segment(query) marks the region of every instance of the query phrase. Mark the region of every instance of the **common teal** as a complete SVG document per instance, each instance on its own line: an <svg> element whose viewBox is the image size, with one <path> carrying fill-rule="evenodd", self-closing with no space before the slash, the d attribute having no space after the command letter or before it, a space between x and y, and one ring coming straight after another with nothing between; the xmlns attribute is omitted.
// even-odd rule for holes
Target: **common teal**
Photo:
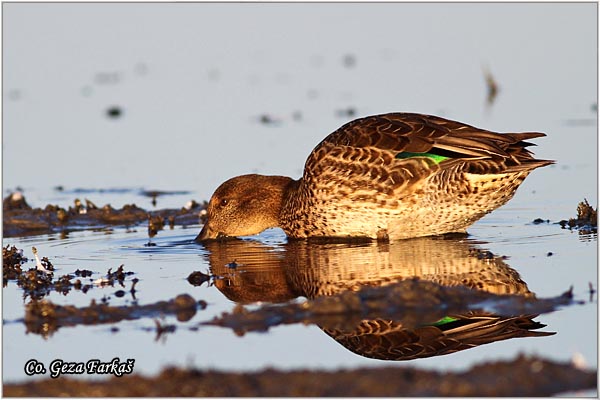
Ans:
<svg viewBox="0 0 600 400"><path fill-rule="evenodd" d="M449 354L502 340L524 337L540 337L553 335L557 332L535 331L546 326L532 319L538 315L500 316L483 312L469 312L463 315L457 315L447 316L434 323L416 327L404 326L401 321L377 318L370 320L363 320L352 329L336 327L329 328L321 327L326 333L349 350L364 357L387 360L409 360Z"/></svg>
<svg viewBox="0 0 600 400"><path fill-rule="evenodd" d="M298 181L285 176L244 175L232 178L220 185L211 197L207 210L207 220L196 241L229 236L243 236L257 234L268 228L281 227L290 238L327 237L362 237L393 240L465 231L468 226L511 199L518 187L533 169L553 163L553 161L534 159L527 147L533 145L525 140L545 136L537 132L513 133L496 133L435 116L407 113L391 113L357 119L342 126L317 145L307 159L302 177Z"/></svg>

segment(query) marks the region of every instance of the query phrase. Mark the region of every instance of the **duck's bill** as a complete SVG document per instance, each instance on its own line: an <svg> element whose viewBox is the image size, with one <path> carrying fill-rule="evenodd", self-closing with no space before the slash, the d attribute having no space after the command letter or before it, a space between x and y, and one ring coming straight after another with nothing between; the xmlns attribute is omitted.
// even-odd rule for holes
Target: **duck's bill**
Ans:
<svg viewBox="0 0 600 400"><path fill-rule="evenodd" d="M212 239L216 239L218 235L218 232L214 231L209 228L208 224L204 224L204 225L200 232L195 239L196 242L201 242L203 241Z"/></svg>
<svg viewBox="0 0 600 400"><path fill-rule="evenodd" d="M205 224L200 232L195 239L195 241L199 243L202 242L210 240L214 240L228 237L217 231L211 229L208 224Z"/></svg>

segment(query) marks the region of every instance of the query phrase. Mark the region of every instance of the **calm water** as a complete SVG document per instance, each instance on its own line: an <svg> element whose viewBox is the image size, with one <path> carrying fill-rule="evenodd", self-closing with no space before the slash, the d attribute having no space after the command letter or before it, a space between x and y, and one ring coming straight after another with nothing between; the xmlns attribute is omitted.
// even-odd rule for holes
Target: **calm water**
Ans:
<svg viewBox="0 0 600 400"><path fill-rule="evenodd" d="M597 367L597 300L588 301L588 282L597 283L597 238L560 229L554 222L574 216L577 205L584 197L597 206L597 13L595 4L279 4L275 5L167 4L4 4L4 54L3 194L20 186L31 206L42 207L49 203L68 207L78 197L119 207L130 202L152 210L151 200L138 194L141 189L186 190L190 194L159 197L158 208L181 207L190 199L205 200L219 183L235 174L251 172L299 176L308 153L328 133L357 116L394 111L410 111L435 114L498 131L543 131L549 136L535 140L537 158L558 160L556 165L537 170L525 182L510 203L471 226L469 244L507 257L504 264L518 272L530 291L541 297L556 296L573 285L576 298L587 302L535 318L555 336L506 340L445 356L395 363L446 370L464 369L478 362L512 358L519 353L535 354L566 362L579 353L590 367ZM210 304L186 323L167 316L162 323L177 323L177 331L155 341L154 321L149 318L109 325L63 328L47 338L27 332L24 324L11 322L24 316L23 294L12 281L3 291L3 377L5 382L29 380L22 367L31 358L47 363L57 358L81 362L89 359L136 358L135 371L149 375L168 365L251 371L268 366L283 368L331 368L388 365L395 362L369 359L350 352L314 325L287 325L239 337L228 329L215 327L191 329L236 305L216 286L192 287L185 278L192 272L224 267L208 249L191 242L201 226L161 231L149 248L145 225L132 232L120 227L108 232L88 231L3 239L3 244L15 244L30 258L32 245L52 261L59 275L84 268L95 271L94 279L122 264L139 279L137 299L143 305L187 293ZM257 237L261 245L232 249L234 256L253 266L236 272L238 280L253 276L269 285L277 281L277 265L292 255L281 231L273 229ZM324 268L339 280L358 275L384 258L400 270L396 247L376 250L369 246L349 249L316 249L315 268ZM109 295L111 305L131 304L131 297L115 298L116 287L47 296L56 304L84 306ZM487 106L483 67L490 68L501 89L493 106ZM111 106L119 106L123 113L115 119L106 113ZM429 256L423 264L433 266L445 255ZM266 124L259 121L264 113L276 122ZM552 224L531 224L537 218L549 219ZM341 115L351 107L355 116ZM374 269L368 279L383 272ZM64 192L52 189L63 184Z"/></svg>
<svg viewBox="0 0 600 400"><path fill-rule="evenodd" d="M102 232L72 232L62 239L55 235L3 240L22 248L29 257L31 246L37 246L40 255L49 257L61 274L84 268L95 271L94 280L122 263L140 279L136 296L141 305L174 298L178 294L186 293L208 302L209 306L185 323L177 322L175 317L165 317L162 323L176 323L178 330L157 341L152 318L113 324L62 328L46 339L37 334L27 333L24 324L7 322L23 317L24 303L21 291L12 282L4 290L4 376L7 381L27 379L21 367L31 358L47 363L57 358L79 362L94 358L136 358L136 372L157 373L164 365L175 365L238 370L250 370L270 366L282 368L332 368L387 364L391 362L368 359L354 354L338 344L313 325L294 324L273 328L267 333L248 333L240 338L226 328L202 327L195 332L188 329L225 311L231 311L235 303L229 298L245 303L247 298L270 301L281 291L280 285L293 264L308 265L320 274L321 281L349 286L352 281L394 280L404 275L435 276L452 273L454 254L468 244L445 247L414 247L414 255L401 245L379 246L314 246L309 259L299 259L285 243L285 237L279 229L265 232L258 241L224 250L208 252L204 247L191 242L198 229L193 227L161 231L155 239L156 247L145 247L148 240L143 226L136 233L117 228L109 234ZM550 337L513 339L486 345L451 355L403 362L410 365L442 369L466 368L475 362L511 358L522 351L566 361L579 352L590 366L597 366L597 301L588 302L587 282L597 282L597 237L583 237L553 225L534 225L529 223L538 211L527 207L518 199L473 226L468 246L490 250L498 255L508 255L504 268L511 268L518 272L530 291L541 297L556 296L573 284L576 298L587 302L535 318L548 326L542 330L559 332ZM131 304L131 296L118 298L113 295L119 287L93 288L86 294L73 290L66 296L54 292L47 298L57 304L87 306L91 300L109 296L112 306ZM191 271L209 271L233 280L229 287L220 285L193 287L185 280ZM235 260L240 266L234 271L229 270L226 264ZM462 273L474 266L462 266L457 273ZM118 333L110 332L113 326L119 327Z"/></svg>

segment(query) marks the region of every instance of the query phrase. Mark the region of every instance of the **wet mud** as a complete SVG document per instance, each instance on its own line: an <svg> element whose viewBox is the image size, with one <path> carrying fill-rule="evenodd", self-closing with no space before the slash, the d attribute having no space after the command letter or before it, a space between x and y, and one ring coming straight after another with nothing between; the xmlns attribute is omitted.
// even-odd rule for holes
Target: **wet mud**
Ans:
<svg viewBox="0 0 600 400"><path fill-rule="evenodd" d="M172 228L176 225L187 226L202 222L201 210L205 209L205 205L191 201L189 205L180 209L167 209L148 211L139 207L134 204L126 205L119 209L115 209L109 204L99 207L89 200L85 199L85 204L78 199L74 199L74 204L67 209L54 205L49 204L44 208L32 208L20 192L14 192L3 199L3 236L10 237L34 235L85 229L100 229L112 226L134 226L148 221L149 231L153 236L166 225ZM163 192L154 191L146 194L154 199Z"/></svg>
<svg viewBox="0 0 600 400"><path fill-rule="evenodd" d="M464 372L441 373L406 367L364 368L338 371L300 370L285 372L269 369L254 373L231 373L206 370L167 368L153 378L136 375L114 377L100 382L96 381L88 382L61 377L24 384L8 384L3 386L4 395L8 397L66 396L89 397L135 397L139 396L164 397L231 397L235 396L254 397L272 397L295 396L309 397L406 396L550 396L564 392L597 388L596 372L579 369L570 364L553 362L535 357L519 356L513 360L476 365Z"/></svg>

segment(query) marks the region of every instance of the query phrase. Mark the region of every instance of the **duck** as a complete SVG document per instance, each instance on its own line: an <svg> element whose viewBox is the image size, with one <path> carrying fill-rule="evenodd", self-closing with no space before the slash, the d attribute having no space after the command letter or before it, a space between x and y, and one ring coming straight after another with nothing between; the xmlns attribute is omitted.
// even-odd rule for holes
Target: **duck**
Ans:
<svg viewBox="0 0 600 400"><path fill-rule="evenodd" d="M547 136L542 132L497 133L433 115L395 112L359 118L347 123L326 137L315 147L306 160L302 176L298 179L282 176L247 174L228 179L215 190L207 206L205 223L195 240L200 243L212 239L256 235L269 228L281 227L289 239L333 238L361 238L390 241L419 237L458 233L465 234L468 226L509 201L523 181L534 169L555 163L551 160L535 159L528 147L534 145L527 140Z"/></svg>
<svg viewBox="0 0 600 400"><path fill-rule="evenodd" d="M449 315L435 322L414 327L401 321L378 318L363 320L357 325L353 327L319 327L327 334L350 351L368 358L397 361L431 357L449 354L502 340L524 337L541 337L553 335L557 332L535 331L547 326L534 320L536 314L513 316L500 316L480 311L470 311L463 314Z"/></svg>

